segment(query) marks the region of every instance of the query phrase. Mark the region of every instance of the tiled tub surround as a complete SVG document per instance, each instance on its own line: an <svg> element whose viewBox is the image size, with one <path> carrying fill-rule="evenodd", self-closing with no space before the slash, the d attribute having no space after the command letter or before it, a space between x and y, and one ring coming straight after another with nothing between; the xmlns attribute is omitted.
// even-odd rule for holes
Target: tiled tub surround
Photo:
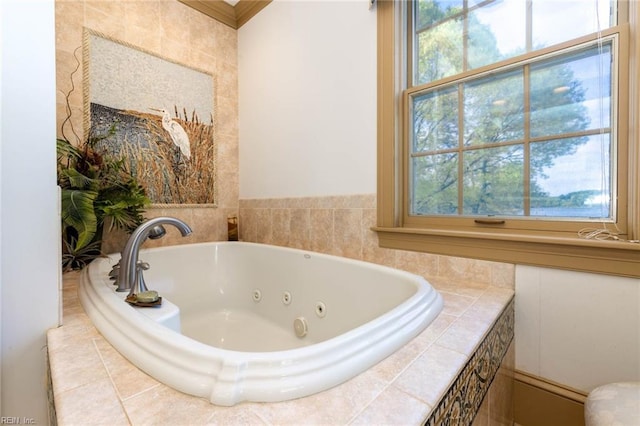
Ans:
<svg viewBox="0 0 640 426"><path fill-rule="evenodd" d="M154 380L129 363L99 334L83 311L77 299L77 274L67 274L64 283L64 325L48 332L48 348L57 421L61 425L100 424L118 425L167 424L417 424L427 421L431 424L470 424L476 407L482 402L473 425L512 424L513 414L511 402L514 356L513 343L513 290L467 280L450 280L445 286L439 278L431 281L445 299L445 309L426 330L400 350L367 371L337 387L305 398L279 403L243 403L233 407L217 407L205 400L180 393ZM502 360L502 364L494 378L493 373Z"/></svg>
<svg viewBox="0 0 640 426"><path fill-rule="evenodd" d="M376 225L376 194L268 199L239 199L239 226L240 238L246 241L292 247L367 261L408 271L423 276L431 282L436 281L446 288L446 281L459 282L463 280L510 289L515 289L515 265L509 264L389 249L379 248L377 234L370 229Z"/></svg>

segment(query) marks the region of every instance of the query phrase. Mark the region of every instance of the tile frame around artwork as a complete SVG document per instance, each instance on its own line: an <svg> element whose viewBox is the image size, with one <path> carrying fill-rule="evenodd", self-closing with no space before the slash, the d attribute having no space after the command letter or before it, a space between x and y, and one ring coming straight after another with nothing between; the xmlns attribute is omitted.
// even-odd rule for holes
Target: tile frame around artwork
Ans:
<svg viewBox="0 0 640 426"><path fill-rule="evenodd" d="M163 187L171 186L170 196L165 193L157 196L150 196L152 203L151 208L162 208L166 207L181 208L218 207L219 199L217 170L218 142L216 133L218 120L215 99L217 85L216 76L209 72L161 56L155 53L84 27L82 52L83 60L83 126L85 135L90 135L93 124L91 118L92 93L91 86L91 69L92 65L91 46L92 37L97 37L116 44L125 49L132 49L134 55L138 54L142 56L148 55L155 60L167 61L168 66L182 67L191 72L199 73L211 79L211 97L210 126L193 122L189 123L189 112L184 107L184 114L175 106L174 114L170 117L173 121L177 121L184 127L199 125L203 128L209 127L211 146L207 146L204 142L191 146L193 155L189 158L172 142L169 134L162 124L162 113L157 111L141 112L123 109L115 111L135 114L135 118L148 123L154 133L150 135L147 139L157 141L157 146L162 146L163 151L158 155L170 163L171 167L165 166L164 170L172 170L174 178L169 183L165 182ZM189 192L200 184L202 189L200 193L195 193L197 198L205 200L193 202L188 197L176 198L176 193L180 196L180 185ZM205 173L203 178L202 167L193 168L189 171L189 166L202 165L196 158L205 158L204 164L210 169ZM189 173L195 180L190 186L185 177L181 183L179 173ZM116 138L112 141L107 140L106 144L118 145ZM180 116L180 120L176 120L176 111ZM136 160L131 160L133 165Z"/></svg>

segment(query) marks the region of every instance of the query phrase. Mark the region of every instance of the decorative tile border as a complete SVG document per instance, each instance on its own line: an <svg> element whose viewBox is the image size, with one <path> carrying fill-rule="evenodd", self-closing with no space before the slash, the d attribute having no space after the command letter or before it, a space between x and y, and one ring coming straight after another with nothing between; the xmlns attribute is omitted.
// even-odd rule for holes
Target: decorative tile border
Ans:
<svg viewBox="0 0 640 426"><path fill-rule="evenodd" d="M464 367L449 389L423 425L427 426L471 425L491 384L514 337L514 298L504 310L483 341Z"/></svg>

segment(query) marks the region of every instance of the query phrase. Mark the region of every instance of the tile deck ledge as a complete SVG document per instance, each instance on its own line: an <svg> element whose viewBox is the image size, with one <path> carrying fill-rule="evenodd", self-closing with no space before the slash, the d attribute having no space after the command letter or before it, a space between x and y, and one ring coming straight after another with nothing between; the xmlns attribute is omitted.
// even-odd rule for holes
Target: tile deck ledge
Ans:
<svg viewBox="0 0 640 426"><path fill-rule="evenodd" d="M469 425L484 395L470 395L475 400L473 413L461 413L453 400L454 392L467 389L460 380L475 380L471 371L476 358L489 354L495 369L481 372L488 375L488 387L513 336L513 290L481 284L454 282L438 279L430 280L446 301L443 311L426 330L398 351L367 371L336 387L308 397L277 403L242 403L232 407L215 406L206 400L181 393L153 379L128 362L98 332L84 312L77 298L78 273L65 274L63 290L63 326L47 331L48 351L56 416L59 425L90 424L126 425L155 424L369 424L436 424L445 416L458 415Z"/></svg>

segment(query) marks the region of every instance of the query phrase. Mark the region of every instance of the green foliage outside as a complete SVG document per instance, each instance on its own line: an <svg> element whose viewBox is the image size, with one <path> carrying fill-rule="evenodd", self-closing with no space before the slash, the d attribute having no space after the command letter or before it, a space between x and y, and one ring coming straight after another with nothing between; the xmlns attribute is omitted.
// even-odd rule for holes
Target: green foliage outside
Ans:
<svg viewBox="0 0 640 426"><path fill-rule="evenodd" d="M476 81L462 83L461 90L457 84L442 87L416 96L413 103L413 153L420 155L412 157L412 210L414 214L523 215L525 191L524 184L528 182L531 207L567 206L572 207L582 206L588 197L595 194L591 191L554 197L543 190L536 180L547 178L543 171L553 165L557 158L573 154L589 138L563 136L587 129L591 122L584 103L585 91L568 64L574 58L563 61L553 60L529 66L529 94L523 93L525 74L523 66ZM442 19L460 12L457 1L432 1L419 1L417 23L418 28L431 27L419 35L416 70L416 84L426 83L463 71L462 20L458 17L437 25ZM467 60L471 67L482 66L523 52L500 53L496 45L496 40L490 29L469 15L468 27L473 29L469 43ZM525 96L529 96L529 137L545 139L531 144L531 155L526 155L521 141L525 138ZM459 171L463 179L462 212L458 202ZM457 150L461 143L465 149L461 159ZM525 163L528 159L529 176L525 176ZM563 91L553 90L561 86Z"/></svg>

